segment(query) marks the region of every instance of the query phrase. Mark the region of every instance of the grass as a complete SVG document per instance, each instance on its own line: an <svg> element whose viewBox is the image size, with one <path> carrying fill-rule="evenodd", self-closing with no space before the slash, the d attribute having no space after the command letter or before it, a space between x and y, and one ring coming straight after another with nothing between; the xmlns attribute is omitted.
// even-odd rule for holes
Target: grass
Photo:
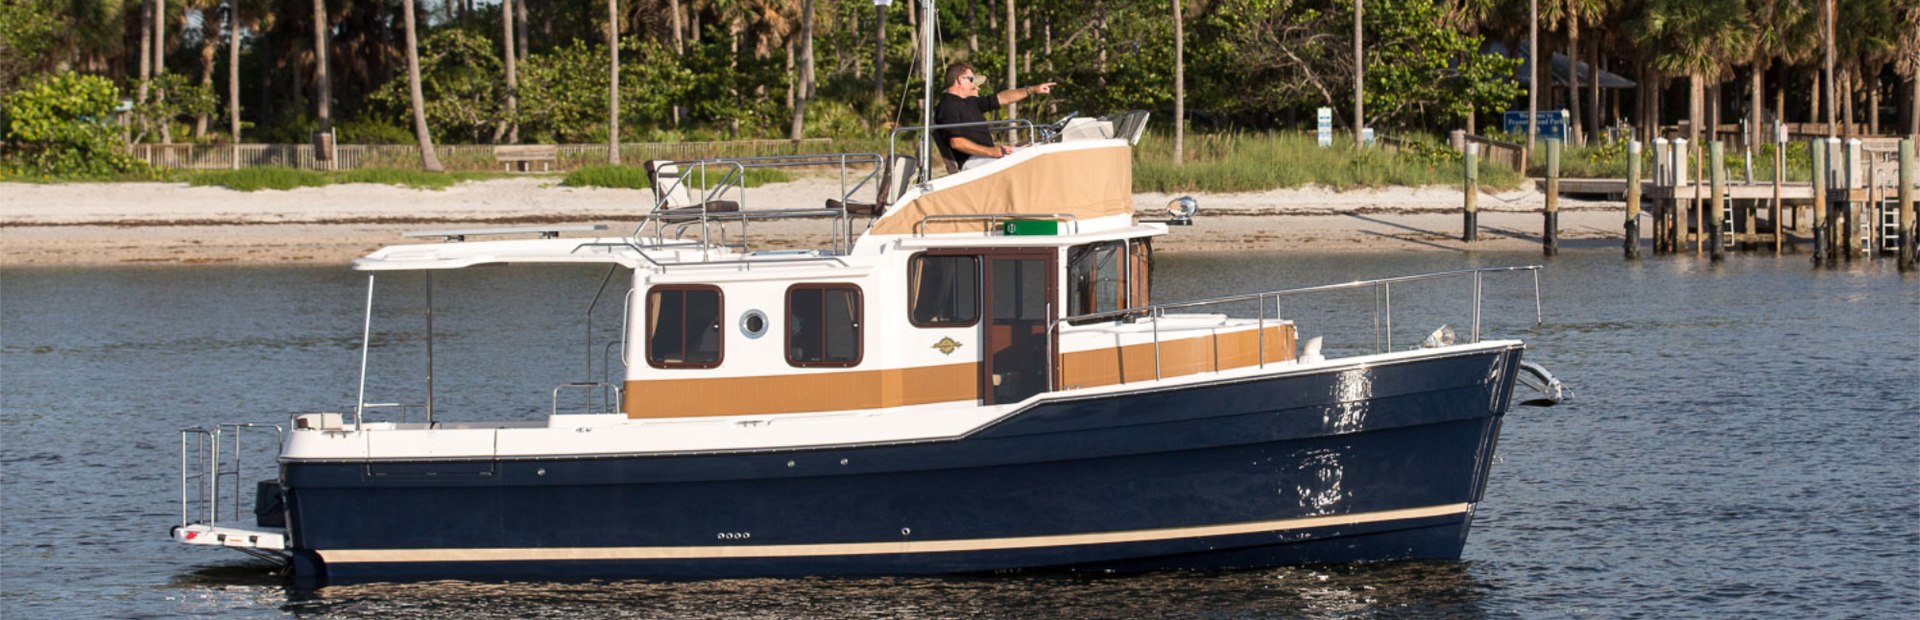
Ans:
<svg viewBox="0 0 1920 620"><path fill-rule="evenodd" d="M431 173L418 170L387 168L372 168L347 171L327 172L280 167L259 167L234 170L197 172L187 178L188 185L200 187L222 187L238 191L287 190L303 187L320 187L335 184L361 183L391 185L416 189L443 190L459 182L504 176L497 173Z"/></svg>
<svg viewBox="0 0 1920 620"><path fill-rule="evenodd" d="M1266 134L1236 133L1188 135L1184 163L1176 166L1171 160L1170 135L1150 133L1135 150L1134 190L1142 192L1245 192L1316 185L1343 190L1392 186L1461 186L1464 178L1458 159L1435 140L1423 136L1410 138L1398 151L1382 147L1358 149L1346 143L1323 149L1312 134L1291 132ZM1480 184L1492 190L1518 187L1524 180L1512 170L1482 162Z"/></svg>
<svg viewBox="0 0 1920 620"><path fill-rule="evenodd" d="M566 175L561 185L571 187L592 187L634 189L646 189L651 187L645 171L638 166L616 165L592 165L579 168ZM750 168L745 170L745 183L747 187L756 187L770 183L786 182L792 180L792 176L783 170L766 168ZM722 167L709 167L704 184L697 172L687 177L687 184L704 189L719 182L729 169Z"/></svg>

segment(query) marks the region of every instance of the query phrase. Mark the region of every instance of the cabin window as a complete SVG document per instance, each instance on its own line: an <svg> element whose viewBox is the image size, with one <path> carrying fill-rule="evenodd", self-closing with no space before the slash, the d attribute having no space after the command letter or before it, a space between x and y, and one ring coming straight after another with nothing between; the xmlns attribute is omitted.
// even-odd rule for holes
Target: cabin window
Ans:
<svg viewBox="0 0 1920 620"><path fill-rule="evenodd" d="M719 365L723 354L722 331L723 300L720 289L708 286L664 285L651 288L647 297L647 357L650 365L661 368L711 368Z"/></svg>
<svg viewBox="0 0 1920 620"><path fill-rule="evenodd" d="M979 257L969 255L923 255L916 255L909 263L909 300L911 323L921 327L957 327L975 325L979 314Z"/></svg>
<svg viewBox="0 0 1920 620"><path fill-rule="evenodd" d="M1068 259L1069 297L1069 315L1082 315L1119 310L1127 307L1125 279L1123 271L1127 264L1128 255L1124 241L1110 241L1070 247Z"/></svg>
<svg viewBox="0 0 1920 620"><path fill-rule="evenodd" d="M862 352L862 296L858 286L830 284L800 284L789 287L787 295L787 360L793 366L852 366L860 363Z"/></svg>

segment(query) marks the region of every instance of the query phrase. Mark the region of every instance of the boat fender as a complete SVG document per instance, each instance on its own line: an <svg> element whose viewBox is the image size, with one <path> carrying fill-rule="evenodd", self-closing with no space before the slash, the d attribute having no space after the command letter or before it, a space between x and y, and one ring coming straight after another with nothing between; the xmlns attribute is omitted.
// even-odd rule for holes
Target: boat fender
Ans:
<svg viewBox="0 0 1920 620"><path fill-rule="evenodd" d="M1303 351L1299 358L1299 363L1316 363L1326 359L1322 353L1323 337L1317 336L1307 340L1303 347Z"/></svg>

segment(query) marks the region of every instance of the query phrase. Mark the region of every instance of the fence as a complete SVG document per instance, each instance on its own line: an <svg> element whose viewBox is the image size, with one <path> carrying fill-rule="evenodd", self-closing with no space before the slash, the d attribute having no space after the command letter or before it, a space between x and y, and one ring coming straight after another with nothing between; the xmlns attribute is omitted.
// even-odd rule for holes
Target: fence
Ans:
<svg viewBox="0 0 1920 620"><path fill-rule="evenodd" d="M167 144L129 144L127 153L158 168L193 169L221 169L274 166L321 170L327 169L346 170L383 167L412 168L419 166L419 148L413 145L335 145L333 165L316 157L317 150L310 144L247 144L231 145ZM622 162L637 162L656 159L682 160L718 156L755 156L799 154L832 147L831 137L798 140L753 140L737 141L621 144ZM494 155L494 145L436 145L435 152L448 171L500 171L500 166ZM558 160L552 168L560 171L608 162L606 144L554 144Z"/></svg>

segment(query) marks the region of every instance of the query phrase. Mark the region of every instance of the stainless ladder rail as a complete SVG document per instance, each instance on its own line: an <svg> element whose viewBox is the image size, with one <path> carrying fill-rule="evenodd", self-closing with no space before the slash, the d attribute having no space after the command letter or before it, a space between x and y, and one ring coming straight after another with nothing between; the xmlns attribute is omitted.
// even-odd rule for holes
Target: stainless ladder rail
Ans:
<svg viewBox="0 0 1920 620"><path fill-rule="evenodd" d="M220 423L211 428L196 426L181 429L180 481L181 485L180 506L182 527L193 524L217 525L221 511L220 484L224 479L232 479L231 519L240 520L241 476L245 471L243 429L274 429L276 454L284 444L284 426L276 424L244 423ZM232 449L222 455L222 438L230 438ZM197 521L193 509L200 507Z"/></svg>
<svg viewBox="0 0 1920 620"><path fill-rule="evenodd" d="M1146 318L1151 321L1156 380L1163 378L1161 363L1160 319L1164 318L1167 310L1252 301L1260 303L1257 327L1259 335L1258 367L1264 368L1266 363L1265 331L1268 299L1272 300L1279 321L1280 298L1308 294L1371 288L1375 293L1374 322L1376 326L1374 354L1392 351L1392 284L1442 279L1470 277L1471 323L1470 342L1481 342L1481 316L1485 274L1530 272L1532 276L1537 325L1543 320L1539 279L1540 265L1457 270L1368 280L1158 304L1065 317L1052 320L1048 328L1048 342L1057 342L1057 332L1062 324ZM1050 367L1060 364L1062 351L1054 350ZM1384 348L1379 328L1383 320L1385 325ZM1123 349L1124 342L1116 341L1115 349ZM1215 373L1219 370L1216 350ZM1119 379L1124 383L1124 373Z"/></svg>

